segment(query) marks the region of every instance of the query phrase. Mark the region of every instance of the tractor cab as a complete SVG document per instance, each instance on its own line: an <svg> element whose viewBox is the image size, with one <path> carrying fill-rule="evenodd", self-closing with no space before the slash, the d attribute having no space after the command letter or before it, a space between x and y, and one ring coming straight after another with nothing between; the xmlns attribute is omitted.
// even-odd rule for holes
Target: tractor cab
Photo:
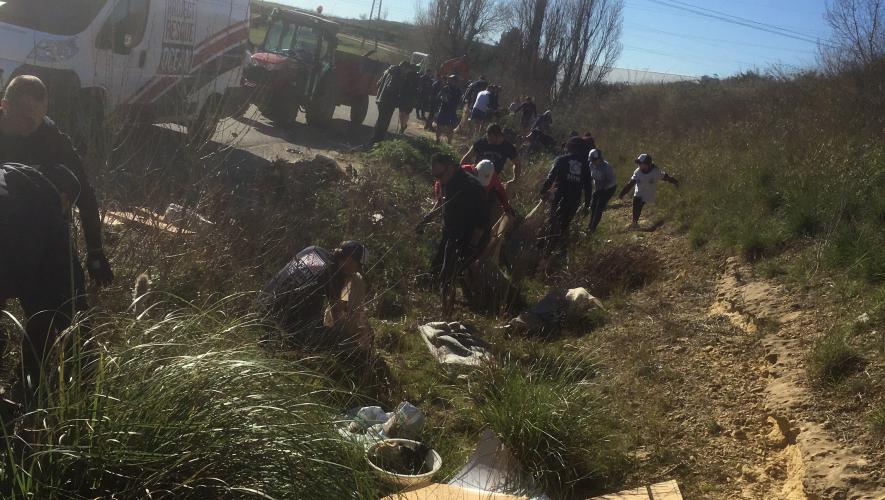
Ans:
<svg viewBox="0 0 885 500"><path fill-rule="evenodd" d="M330 120L335 106L335 85L333 72L339 27L337 23L304 12L275 8L270 15L267 32L263 42L250 57L250 62L244 73L244 83L263 98L272 101L266 103L267 113L272 120L283 124L294 122L300 107L305 107L308 121L320 122Z"/></svg>

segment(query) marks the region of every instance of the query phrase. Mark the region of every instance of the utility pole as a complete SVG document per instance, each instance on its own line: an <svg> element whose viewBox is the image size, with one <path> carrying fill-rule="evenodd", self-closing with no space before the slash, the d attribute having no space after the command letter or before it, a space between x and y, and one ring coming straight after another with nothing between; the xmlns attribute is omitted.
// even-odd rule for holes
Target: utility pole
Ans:
<svg viewBox="0 0 885 500"><path fill-rule="evenodd" d="M368 21L367 27L363 30L364 32L362 40L361 47L365 45L366 38L365 33L365 31L371 23L373 12L374 14L375 6L375 0L372 0L372 4L368 18L369 23Z"/></svg>
<svg viewBox="0 0 885 500"><path fill-rule="evenodd" d="M376 16L376 20L380 20L381 9L383 0L378 0L378 15ZM377 51L378 45L378 33L376 29L375 34L375 48Z"/></svg>

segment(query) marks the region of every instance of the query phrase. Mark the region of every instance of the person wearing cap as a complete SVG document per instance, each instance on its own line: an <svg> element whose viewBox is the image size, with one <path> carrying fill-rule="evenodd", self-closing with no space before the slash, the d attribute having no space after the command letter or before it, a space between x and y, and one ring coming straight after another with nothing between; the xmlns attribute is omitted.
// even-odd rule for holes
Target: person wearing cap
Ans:
<svg viewBox="0 0 885 500"><path fill-rule="evenodd" d="M634 161L638 165L630 180L620 192L619 199L623 198L629 190L635 188L633 200L632 222L629 228L634 229L639 228L639 221L643 208L645 205L654 203L658 181L662 180L670 183L678 187L679 182L658 168L653 162L651 155L642 152Z"/></svg>
<svg viewBox="0 0 885 500"><path fill-rule="evenodd" d="M555 185L555 190L551 203L550 217L547 230L545 250L548 256L556 249L564 256L567 251L570 225L580 205L582 193L584 197L584 214L589 213L589 207L592 196L591 176L586 157L583 153L583 141L577 137L572 137L566 144L567 154L561 156L556 159L539 193L541 199L547 199L549 190Z"/></svg>
<svg viewBox="0 0 885 500"><path fill-rule="evenodd" d="M346 241L331 252L319 246L310 246L302 250L279 271L263 288L260 303L267 316L287 335L289 340L309 346L322 347L344 347L357 345L365 350L371 346L371 335L364 309L366 286L362 273L368 258L368 250L362 242Z"/></svg>
<svg viewBox="0 0 885 500"><path fill-rule="evenodd" d="M609 201L614 194L617 186L613 167L608 162L603 159L602 151L594 148L590 150L588 157L590 168L590 172L594 187L590 209L591 209L591 217L588 226L588 233L594 233L599 224L604 211Z"/></svg>
<svg viewBox="0 0 885 500"><path fill-rule="evenodd" d="M458 124L457 110L460 97L460 92L456 85L457 77L453 74L445 78L442 87L437 95L437 100L439 104L438 111L436 115L436 142L440 142L440 136L445 135L448 143L451 144L454 127Z"/></svg>
<svg viewBox="0 0 885 500"><path fill-rule="evenodd" d="M476 178L489 195L494 197L494 201L500 208L505 213L517 219L520 216L511 204L505 187L495 172L493 163L488 160L484 160L475 165L465 164L461 166L462 170ZM438 212L437 208L441 202L442 194L442 187L438 180L434 182L433 193L435 204L430 214L434 215ZM416 228L416 233L423 234L423 227L431 221L429 220L422 220ZM490 223L496 217L490 217L489 219Z"/></svg>
<svg viewBox="0 0 885 500"><path fill-rule="evenodd" d="M500 125L493 123L486 128L486 136L476 141L461 159L461 164L478 163L483 160L490 160L494 165L496 174L500 177L508 160L513 164L513 178L507 183L516 181L521 177L522 165L516 147L507 140Z"/></svg>
<svg viewBox="0 0 885 500"><path fill-rule="evenodd" d="M487 194L477 178L469 174L455 162L454 158L447 154L435 154L431 161L431 175L439 182L441 189L441 197L435 205L433 210L423 218L417 229L429 222L439 212L442 216L442 235L431 265L431 274L439 277L439 290L441 294L444 314L451 312L453 297L452 285L457 276L473 262L479 254L488 235L488 211Z"/></svg>

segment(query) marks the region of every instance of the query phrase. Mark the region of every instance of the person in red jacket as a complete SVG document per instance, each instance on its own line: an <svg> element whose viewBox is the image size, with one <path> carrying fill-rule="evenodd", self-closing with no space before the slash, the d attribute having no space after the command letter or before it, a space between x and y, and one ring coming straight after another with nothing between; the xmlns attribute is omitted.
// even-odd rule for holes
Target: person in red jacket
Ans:
<svg viewBox="0 0 885 500"><path fill-rule="evenodd" d="M516 211L511 205L503 182L495 171L494 163L489 160L482 160L477 165L465 164L461 165L462 170L478 179L480 183L491 196L493 194L499 206L504 212L513 217L519 217ZM433 185L433 195L436 203L431 211L428 215L437 213L441 197L441 186L438 180ZM430 222L431 219L425 219L419 225L417 229L419 233L423 230L423 226Z"/></svg>

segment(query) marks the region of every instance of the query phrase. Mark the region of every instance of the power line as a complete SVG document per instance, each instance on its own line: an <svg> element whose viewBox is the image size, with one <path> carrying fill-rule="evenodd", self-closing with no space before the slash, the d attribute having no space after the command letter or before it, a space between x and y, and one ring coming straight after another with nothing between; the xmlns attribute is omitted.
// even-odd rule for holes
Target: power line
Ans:
<svg viewBox="0 0 885 500"><path fill-rule="evenodd" d="M652 32L679 38L699 40L714 44L738 45L775 50L787 51L808 54L814 54L815 52L809 49L798 49L759 44L707 37L677 33L653 28L642 27L640 28L643 33L648 32Z"/></svg>
<svg viewBox="0 0 885 500"><path fill-rule="evenodd" d="M786 28L741 17L718 11L697 6L676 0L647 0L647 1L674 9L694 14L699 16L717 20L731 24L745 27L809 43L829 45L810 35L806 34Z"/></svg>

